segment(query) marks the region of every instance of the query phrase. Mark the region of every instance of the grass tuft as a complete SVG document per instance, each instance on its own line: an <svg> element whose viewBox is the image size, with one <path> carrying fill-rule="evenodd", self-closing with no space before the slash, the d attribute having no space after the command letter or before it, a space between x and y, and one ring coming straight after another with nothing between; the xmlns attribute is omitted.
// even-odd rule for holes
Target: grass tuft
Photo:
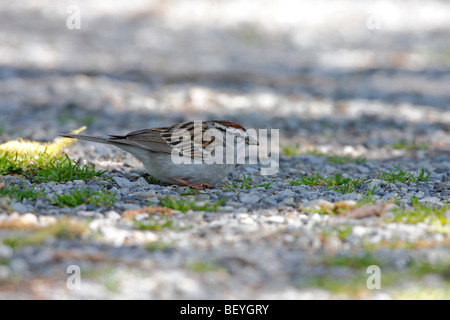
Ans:
<svg viewBox="0 0 450 320"><path fill-rule="evenodd" d="M350 158L352 157L346 156L326 156L327 160L333 163L338 164L343 164L352 163L359 164L363 164L366 162L366 158L362 157Z"/></svg>
<svg viewBox="0 0 450 320"><path fill-rule="evenodd" d="M206 261L200 260L188 264L186 267L190 270L199 273L211 272L215 272L223 270L225 271L226 269L224 266L214 261Z"/></svg>
<svg viewBox="0 0 450 320"><path fill-rule="evenodd" d="M421 172L417 176L410 172L406 172L402 170L398 167L394 166L395 169L389 168L389 172L384 172L384 173L379 170L379 174L378 178L385 181L389 183L393 183L400 182L407 184L428 181L430 174L425 175L425 170L421 168Z"/></svg>
<svg viewBox="0 0 450 320"><path fill-rule="evenodd" d="M75 161L71 159L66 155L65 156L55 157L49 160L45 165L35 172L35 177L34 175L33 181L40 182L46 182L53 181L60 182L78 180L87 180L96 177L100 176L107 171L97 171L95 165L95 164L81 166Z"/></svg>
<svg viewBox="0 0 450 320"><path fill-rule="evenodd" d="M114 205L116 193L112 193L106 190L96 191L89 190L85 189L79 189L77 188L72 191L59 195L52 199L52 203L60 207L74 207L83 204L93 204L97 206L105 206L109 207Z"/></svg>
<svg viewBox="0 0 450 320"><path fill-rule="evenodd" d="M424 150L428 149L428 143L424 142L418 143L412 142L405 139L403 139L401 140L396 142L390 145L391 148L396 149L401 149L411 151L420 150Z"/></svg>
<svg viewBox="0 0 450 320"><path fill-rule="evenodd" d="M189 200L184 198L175 199L170 196L167 196L160 201L162 206L181 211L184 213L190 210L199 211L216 211L219 206L226 201L226 199L222 199L215 202L211 204L207 201L202 205L197 204L198 199Z"/></svg>
<svg viewBox="0 0 450 320"><path fill-rule="evenodd" d="M414 224L422 222L428 223L433 225L437 227L446 225L450 225L450 222L446 216L446 212L450 210L450 205L445 205L441 207L437 207L420 203L417 197L412 196L411 199L412 205L412 209L406 209L404 206L393 210L393 216L386 221L389 222L396 222Z"/></svg>
<svg viewBox="0 0 450 320"><path fill-rule="evenodd" d="M281 152L287 156L290 157L296 156L301 154L299 146L283 146L285 147L281 147Z"/></svg>
<svg viewBox="0 0 450 320"><path fill-rule="evenodd" d="M304 176L300 177L300 180L290 180L289 183L295 186L299 185L322 186L326 186L330 190L336 191L342 193L350 193L354 191L355 187L360 186L364 182L364 178L354 179L350 177L346 177L341 173L337 173L336 175L325 178L318 173L316 175L311 177Z"/></svg>
<svg viewBox="0 0 450 320"><path fill-rule="evenodd" d="M0 197L4 197L8 196L17 200L17 201L21 201L25 199L35 200L40 197L45 197L45 192L42 190L37 190L34 186L30 189L17 186L6 187L6 186L2 188L0 186Z"/></svg>
<svg viewBox="0 0 450 320"><path fill-rule="evenodd" d="M0 175L12 174L23 175L35 182L48 182L52 181L59 182L69 181L77 179L82 180L90 179L101 175L107 171L97 171L94 165L87 165L81 166L75 161L71 159L66 155L62 153L63 148L67 147L75 143L76 139L62 138L58 137L52 142L44 143L20 139L4 143L0 145ZM73 132L78 133L84 130L84 127Z"/></svg>
<svg viewBox="0 0 450 320"><path fill-rule="evenodd" d="M147 244L145 247L148 251L168 251L174 248L174 246L173 244L161 241L155 241Z"/></svg>
<svg viewBox="0 0 450 320"><path fill-rule="evenodd" d="M238 190L247 189L247 190L253 188L263 187L266 189L270 187L273 183L273 181L271 182L263 183L257 184L259 183L255 183L254 179L252 179L250 175L248 175L244 174L241 182L232 181L231 183L228 183L222 186L222 190L227 192L230 191L238 192Z"/></svg>
<svg viewBox="0 0 450 320"><path fill-rule="evenodd" d="M29 245L38 245L44 242L47 238L51 237L62 238L67 238L71 239L76 238L84 234L87 229L87 224L72 219L66 218L61 218L55 223L47 227L43 228L24 234L12 236L1 240L2 243L9 246L14 249Z"/></svg>
<svg viewBox="0 0 450 320"><path fill-rule="evenodd" d="M135 221L136 226L141 230L162 231L160 230L167 229L172 229L174 228L173 223L173 221L166 217L165 216L163 220L159 220L152 218L151 218L145 222Z"/></svg>

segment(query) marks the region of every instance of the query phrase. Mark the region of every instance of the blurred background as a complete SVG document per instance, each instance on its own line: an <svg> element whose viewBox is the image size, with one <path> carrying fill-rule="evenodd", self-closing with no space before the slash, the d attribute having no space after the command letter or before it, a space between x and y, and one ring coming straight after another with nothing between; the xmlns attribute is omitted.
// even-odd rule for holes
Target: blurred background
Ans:
<svg viewBox="0 0 450 320"><path fill-rule="evenodd" d="M227 119L238 121L247 127L281 129L282 144L306 144L360 145L369 149L385 145L401 139L418 140L442 149L449 146L448 125L450 121L450 1L379 1L357 0L300 1L296 0L123 0L110 1L64 0L60 1L30 0L10 1L0 0L0 141L18 137L49 141L59 134L88 124L88 133L124 133L131 130L171 124L182 120ZM418 137L425 129L427 136Z"/></svg>
<svg viewBox="0 0 450 320"><path fill-rule="evenodd" d="M443 283L443 296L448 298L448 229L425 229L426 222L384 229L377 223L360 228L328 224L318 213L300 219L285 207L296 205L301 194L302 201L356 199L356 192L339 194L324 187L294 191L288 179L318 172L325 177L340 172L371 179L395 165L405 170L433 174L427 184L389 186L380 191L383 200L398 201L396 190L408 201L417 200L438 204L449 203L448 183L450 139L450 0L407 1L331 0L302 1L298 0L62 0L0 0L0 144L19 137L41 141L51 141L61 134L87 125L85 135L118 134L190 120L225 119L235 121L247 128L280 130L280 169L271 188L233 194L232 214L178 215L182 223L194 221L199 228L152 238L163 244L179 241L181 245L165 256L157 245L143 254L144 248L126 244L131 231L127 223L101 232L107 246L75 241L51 241L38 248L10 249L11 269L24 278L15 277L11 283L27 284L41 297L67 297L60 289L62 266L79 256L83 267L91 267L99 256L110 270L116 256L123 257L128 271L128 257L142 261L145 270L133 278L120 277L129 280L119 297L141 297L142 292L156 298L260 298L269 299L328 298L320 294L297 295L297 282L323 275L342 280L356 272L351 259L329 265L320 255L358 248L360 242L343 241L352 231L355 239L371 238L376 243L389 239L380 250L387 266L402 274L409 262L419 260L422 254L431 262L428 269L413 272L419 276L431 272L443 276L418 282L416 291L428 298L434 296L423 289L430 283ZM133 185L140 175L138 160L116 148L79 141L64 152L80 163L91 162ZM192 276L184 262L205 257L223 261L228 270ZM83 297L103 297L103 288L113 291L119 288L111 271L106 271L106 285L87 287ZM406 253L410 239L421 239L413 247L423 250L411 258ZM136 199L121 191L122 209L135 204ZM154 184L151 189L154 197L169 194L165 187ZM255 223L247 213L258 200L269 211L252 211ZM113 211L104 213L106 223L120 219L120 213ZM0 258L4 278L9 276L8 260ZM355 255L356 265L370 263L366 255ZM66 248L70 256L53 255L53 248ZM53 286L41 280L41 273L56 278ZM260 178L253 170L234 172L233 182L245 172ZM95 212L81 211L80 218L90 220ZM38 199L42 211L56 212ZM69 190L67 185L57 184L53 191ZM280 225L280 220L305 224ZM345 156L331 161L323 155ZM324 245L332 230L337 236ZM234 211L248 217L235 219ZM4 286L0 293L9 298ZM69 212L58 208L57 215ZM272 177L261 182L272 184ZM10 181L22 180L11 175Z"/></svg>

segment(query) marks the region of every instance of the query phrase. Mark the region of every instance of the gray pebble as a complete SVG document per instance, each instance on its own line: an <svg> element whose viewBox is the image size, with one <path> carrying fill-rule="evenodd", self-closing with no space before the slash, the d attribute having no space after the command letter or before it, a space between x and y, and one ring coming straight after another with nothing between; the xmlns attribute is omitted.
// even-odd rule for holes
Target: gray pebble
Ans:
<svg viewBox="0 0 450 320"><path fill-rule="evenodd" d="M14 201L10 204L10 205L13 210L19 212L17 213L23 214L32 211L31 207L27 205Z"/></svg>
<svg viewBox="0 0 450 320"><path fill-rule="evenodd" d="M85 182L82 180L74 180L73 183L77 188L83 188L85 186Z"/></svg>
<svg viewBox="0 0 450 320"><path fill-rule="evenodd" d="M371 171L370 170L368 167L364 166L358 166L357 168L358 172L365 174L367 174Z"/></svg>
<svg viewBox="0 0 450 320"><path fill-rule="evenodd" d="M148 188L150 185L146 180L145 178L141 177L139 177L137 181L135 183L136 186L144 188Z"/></svg>
<svg viewBox="0 0 450 320"><path fill-rule="evenodd" d="M33 186L32 185L28 180L21 178L15 177L17 176L11 176L8 175L4 176L0 176L0 181L4 183L9 187L14 186L22 186L26 188L30 188Z"/></svg>
<svg viewBox="0 0 450 320"><path fill-rule="evenodd" d="M243 194L241 195L240 195L239 199L244 203L254 204L260 201L260 197L258 195L254 194Z"/></svg>
<svg viewBox="0 0 450 320"><path fill-rule="evenodd" d="M288 198L289 197L293 197L291 198L298 196L298 194L290 190L285 190L281 191L277 193L277 197L280 199Z"/></svg>
<svg viewBox="0 0 450 320"><path fill-rule="evenodd" d="M54 255L54 251L49 248L45 248L41 250L38 250L35 254L30 257L29 257L28 261L31 265L35 265L44 264L49 262L53 259Z"/></svg>
<svg viewBox="0 0 450 320"><path fill-rule="evenodd" d="M371 179L369 183L367 183L367 190L372 190L376 187L378 186L377 190L381 188L383 185L383 181L378 179Z"/></svg>
<svg viewBox="0 0 450 320"><path fill-rule="evenodd" d="M420 199L419 202L422 203L427 203L440 205L442 204L439 198L435 197L425 197L427 198Z"/></svg>
<svg viewBox="0 0 450 320"><path fill-rule="evenodd" d="M77 216L85 218L93 218L97 216L98 214L98 212L94 211L89 211L79 210L81 211L77 211L76 214Z"/></svg>
<svg viewBox="0 0 450 320"><path fill-rule="evenodd" d="M100 185L96 184L92 183L94 184L90 184L86 185L86 189L92 191L96 192L100 191L101 187Z"/></svg>
<svg viewBox="0 0 450 320"><path fill-rule="evenodd" d="M6 245L0 244L0 260L7 260L11 258L14 252L12 248Z"/></svg>
<svg viewBox="0 0 450 320"><path fill-rule="evenodd" d="M108 211L106 212L105 213L105 218L111 220L116 221L121 219L121 215L118 212L114 211Z"/></svg>
<svg viewBox="0 0 450 320"><path fill-rule="evenodd" d="M113 179L117 184L120 188L130 188L132 187L132 183L127 179L122 177L114 176Z"/></svg>
<svg viewBox="0 0 450 320"><path fill-rule="evenodd" d="M296 204L294 198L295 197L288 197L283 199L283 203L288 206L295 206Z"/></svg>
<svg viewBox="0 0 450 320"><path fill-rule="evenodd" d="M5 265L0 265L0 280L3 281L7 281L11 276L11 271L9 267Z"/></svg>

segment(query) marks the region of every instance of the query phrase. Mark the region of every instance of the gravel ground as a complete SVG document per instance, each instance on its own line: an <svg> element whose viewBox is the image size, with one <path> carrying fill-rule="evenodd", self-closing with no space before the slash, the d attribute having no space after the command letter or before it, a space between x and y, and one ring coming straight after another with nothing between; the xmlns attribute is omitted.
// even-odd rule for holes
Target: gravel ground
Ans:
<svg viewBox="0 0 450 320"><path fill-rule="evenodd" d="M0 142L20 138L51 142L57 135L87 125L86 134L122 134L133 130L168 125L185 120L229 119L254 129L278 129L280 133L279 168L277 175L262 176L258 165L241 165L215 188L187 196L185 188L158 184L145 177L141 163L132 156L113 147L79 141L64 151L81 164L93 163L106 173L95 179L33 184L51 198L78 188L115 193L116 203L108 206L87 204L62 209L42 197L32 200L0 200L0 299L32 298L57 299L126 298L149 299L359 299L449 298L450 232L450 210L444 211L438 219L424 219L414 222L398 219L398 208L413 209L412 197L436 212L449 204L450 138L449 4L445 1L428 1L425 9L419 2L392 1L375 4L365 1L320 1L315 6L295 1L268 1L266 7L250 0L239 1L149 1L106 2L69 1L56 4L28 1L1 3L0 34ZM29 237L32 228L50 226L68 217L85 228L80 236L49 236L28 245L13 247L6 239ZM367 181L344 193L323 186L295 185L304 176L312 177L317 173L326 178L338 174ZM212 211L158 209L152 213L146 206L161 207L165 196L195 200L200 205L225 200ZM417 177L424 170L429 179L411 182L386 182L378 175L396 167ZM66 28L67 6L74 2L80 7L82 25L80 31ZM369 289L366 285L369 265L380 266L382 289ZM0 185L31 187L31 182L18 175L0 175ZM372 196L373 203L361 213L354 206L377 184ZM77 266L81 272L81 288L72 288L69 266ZM172 224L158 230L141 230L137 224L166 223L168 218ZM336 213L342 207L348 213Z"/></svg>

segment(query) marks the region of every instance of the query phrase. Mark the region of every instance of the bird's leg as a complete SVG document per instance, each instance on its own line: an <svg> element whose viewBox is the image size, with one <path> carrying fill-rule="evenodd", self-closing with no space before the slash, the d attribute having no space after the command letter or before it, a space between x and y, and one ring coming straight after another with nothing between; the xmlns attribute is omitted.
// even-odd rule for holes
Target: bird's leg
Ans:
<svg viewBox="0 0 450 320"><path fill-rule="evenodd" d="M186 185L191 188L198 190L201 190L206 188L210 189L215 188L209 184L205 182L204 182L200 184L194 184L184 179L178 178L172 178L172 179L182 183Z"/></svg>

